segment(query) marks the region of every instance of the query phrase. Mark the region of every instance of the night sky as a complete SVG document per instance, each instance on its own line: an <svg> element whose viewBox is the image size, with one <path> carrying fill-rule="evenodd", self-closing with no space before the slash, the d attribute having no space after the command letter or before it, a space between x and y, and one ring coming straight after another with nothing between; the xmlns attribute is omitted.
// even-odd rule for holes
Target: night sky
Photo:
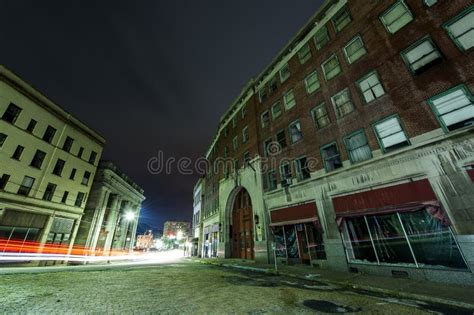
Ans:
<svg viewBox="0 0 474 315"><path fill-rule="evenodd" d="M171 175L152 175L147 170L147 161L162 149L165 157L188 157L195 159L205 153L215 132L221 116L251 77L259 74L320 6L322 1L309 0L289 1L285 0L193 1L42 1L2 0L0 4L0 62L106 138L107 142L103 158L111 160L143 188L147 199L143 204L141 225L161 230L165 220L192 220L192 189L199 175L179 175L175 169Z"/></svg>

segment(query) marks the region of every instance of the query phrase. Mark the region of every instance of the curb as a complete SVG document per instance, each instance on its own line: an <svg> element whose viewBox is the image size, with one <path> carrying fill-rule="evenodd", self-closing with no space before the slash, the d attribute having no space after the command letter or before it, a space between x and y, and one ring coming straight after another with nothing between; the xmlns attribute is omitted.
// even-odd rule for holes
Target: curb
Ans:
<svg viewBox="0 0 474 315"><path fill-rule="evenodd" d="M364 290L370 292L381 293L392 297L408 299L447 305L462 308L469 309L474 311L474 304L440 298L412 293L407 293L364 285L356 285L345 282L334 281L322 279L317 280L321 282L340 286L348 288ZM219 262L215 261L211 261L197 260L198 263L223 267L256 272L268 274L279 275L300 279L309 280L305 277L289 273L281 272L276 272L272 269L245 266Z"/></svg>

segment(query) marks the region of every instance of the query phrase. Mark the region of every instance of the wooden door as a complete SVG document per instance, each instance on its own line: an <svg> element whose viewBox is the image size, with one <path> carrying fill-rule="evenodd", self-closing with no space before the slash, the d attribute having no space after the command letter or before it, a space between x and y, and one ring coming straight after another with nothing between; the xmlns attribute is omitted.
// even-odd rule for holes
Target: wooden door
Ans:
<svg viewBox="0 0 474 315"><path fill-rule="evenodd" d="M232 256L236 258L249 259L254 259L253 223L252 217L253 213L250 201L250 197L244 188L235 198L232 219L233 226L232 227Z"/></svg>

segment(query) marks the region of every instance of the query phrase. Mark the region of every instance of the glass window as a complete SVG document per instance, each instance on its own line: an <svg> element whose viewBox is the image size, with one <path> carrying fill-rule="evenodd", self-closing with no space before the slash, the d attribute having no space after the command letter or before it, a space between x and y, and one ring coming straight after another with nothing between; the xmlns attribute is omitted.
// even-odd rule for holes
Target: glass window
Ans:
<svg viewBox="0 0 474 315"><path fill-rule="evenodd" d="M279 101L274 104L273 104L271 109L272 115L272 119L274 120L281 116L282 113L281 102L280 103Z"/></svg>
<svg viewBox="0 0 474 315"><path fill-rule="evenodd" d="M326 171L332 171L339 168L343 166L342 163L339 151L338 150L336 143L335 142L330 144L329 144L321 148L321 154Z"/></svg>
<svg viewBox="0 0 474 315"><path fill-rule="evenodd" d="M263 145L264 151L265 156L268 156L274 153L274 152L271 151L273 139L269 138L270 139L265 140Z"/></svg>
<svg viewBox="0 0 474 315"><path fill-rule="evenodd" d="M364 217L356 217L354 218L346 218L345 221L343 233L343 239L346 252L349 261L373 262L377 263L378 261L371 241L371 237Z"/></svg>
<svg viewBox="0 0 474 315"><path fill-rule="evenodd" d="M65 163L65 161L60 159L58 159L52 173L58 176L61 176Z"/></svg>
<svg viewBox="0 0 474 315"><path fill-rule="evenodd" d="M282 149L287 147L286 133L285 130L282 130L276 134L276 140L278 143L280 148Z"/></svg>
<svg viewBox="0 0 474 315"><path fill-rule="evenodd" d="M413 16L411 12L404 2L405 1L398 1L380 16L381 20L388 32L395 33L403 27L413 20Z"/></svg>
<svg viewBox="0 0 474 315"><path fill-rule="evenodd" d="M82 158L83 152L84 152L84 148L82 147L81 146L78 152L78 155L76 155L80 158Z"/></svg>
<svg viewBox="0 0 474 315"><path fill-rule="evenodd" d="M351 17L347 8L343 8L337 13L335 15L332 19L334 26L336 31L339 32L346 26L351 22Z"/></svg>
<svg viewBox="0 0 474 315"><path fill-rule="evenodd" d="M385 120L374 125L375 132L381 145L383 150L387 152L410 144L403 130L398 117L392 117Z"/></svg>
<svg viewBox="0 0 474 315"><path fill-rule="evenodd" d="M29 177L30 176L25 176L21 184L17 193L20 195L28 196L35 181L35 178Z"/></svg>
<svg viewBox="0 0 474 315"><path fill-rule="evenodd" d="M354 111L354 106L351 99L350 92L348 88L346 88L335 95L331 98L336 114L336 116L338 119L343 117L349 114Z"/></svg>
<svg viewBox="0 0 474 315"><path fill-rule="evenodd" d="M291 165L287 162L283 163L282 163L280 167L280 171L281 179L284 180L292 178L292 174Z"/></svg>
<svg viewBox="0 0 474 315"><path fill-rule="evenodd" d="M85 171L84 174L81 184L84 185L88 185L91 175L91 173L87 171Z"/></svg>
<svg viewBox="0 0 474 315"><path fill-rule="evenodd" d="M265 112L261 114L261 124L262 128L264 128L268 126L270 121L270 116L268 111L265 111Z"/></svg>
<svg viewBox="0 0 474 315"><path fill-rule="evenodd" d="M282 257L286 258L287 257L286 248L285 235L284 231L283 226L275 226L277 227L273 227L273 233L276 249L276 256L278 257Z"/></svg>
<svg viewBox="0 0 474 315"><path fill-rule="evenodd" d="M291 143L295 143L301 140L303 137L301 129L301 126L299 121L297 121L290 124L289 129L289 133L291 141Z"/></svg>
<svg viewBox="0 0 474 315"><path fill-rule="evenodd" d="M47 142L50 143L51 143L57 130L51 126L48 126L44 134L42 139Z"/></svg>
<svg viewBox="0 0 474 315"><path fill-rule="evenodd" d="M303 180L309 178L310 178L310 172L309 168L307 164L307 159L306 157L302 157L295 160L296 172L297 170L297 176L299 180Z"/></svg>
<svg viewBox="0 0 474 315"><path fill-rule="evenodd" d="M34 130L37 124L37 121L33 119L31 119L26 129L29 133L33 133Z"/></svg>
<svg viewBox="0 0 474 315"><path fill-rule="evenodd" d="M52 183L48 183L48 184L45 191L43 196L43 200L51 201L54 195L57 185Z"/></svg>
<svg viewBox="0 0 474 315"><path fill-rule="evenodd" d="M325 25L319 29L315 34L314 39L316 48L319 50L330 40L329 34L326 26Z"/></svg>
<svg viewBox="0 0 474 315"><path fill-rule="evenodd" d="M10 175L8 174L3 174L1 178L0 176L0 190L4 190L10 178Z"/></svg>
<svg viewBox="0 0 474 315"><path fill-rule="evenodd" d="M81 207L82 205L83 200L85 196L85 194L81 192L79 192L76 198L75 205L77 207Z"/></svg>
<svg viewBox="0 0 474 315"><path fill-rule="evenodd" d="M30 166L40 169L44 160L46 153L40 150L37 150L31 162Z"/></svg>
<svg viewBox="0 0 474 315"><path fill-rule="evenodd" d="M444 26L450 36L455 42L461 50L467 50L471 49L474 45L474 6L471 5L468 9L464 11L459 15L447 22Z"/></svg>
<svg viewBox="0 0 474 315"><path fill-rule="evenodd" d="M301 64L305 64L311 57L311 51L310 47L308 43L306 43L306 44L302 46L298 52L298 57Z"/></svg>
<svg viewBox="0 0 474 315"><path fill-rule="evenodd" d="M370 159L372 156L371 150L370 148L364 131L361 130L348 136L344 139L349 156L350 160L354 163L361 162Z"/></svg>
<svg viewBox="0 0 474 315"><path fill-rule="evenodd" d="M458 269L468 269L462 257L461 253L451 232L449 227L445 226L438 220L425 210L410 213L400 213L400 217L406 232L411 246L413 250L417 263L422 265L441 266Z"/></svg>
<svg viewBox="0 0 474 315"><path fill-rule="evenodd" d="M364 45L362 38L359 36L357 36L348 43L344 48L344 52L346 57L349 64L353 63L359 59L367 53L367 51Z"/></svg>
<svg viewBox="0 0 474 315"><path fill-rule="evenodd" d="M64 191L64 193L61 200L61 203L66 203L66 200L67 202L69 192L68 191Z"/></svg>
<svg viewBox="0 0 474 315"><path fill-rule="evenodd" d="M72 145L73 145L74 139L68 136L67 136L64 143L63 148L64 151L69 152L70 152Z"/></svg>
<svg viewBox="0 0 474 315"><path fill-rule="evenodd" d="M315 227L314 223L306 223L305 226L307 236L308 248L311 259L326 260L326 255L323 237L322 234L322 230L316 227Z"/></svg>
<svg viewBox="0 0 474 315"><path fill-rule="evenodd" d="M341 68L337 57L334 53L330 58L325 61L322 65L323 72L326 80L327 81L333 78L338 75L341 71Z"/></svg>
<svg viewBox="0 0 474 315"><path fill-rule="evenodd" d="M20 145L18 145L15 150L12 156L12 158L16 160L20 160L22 154L24 150L24 147Z"/></svg>
<svg viewBox="0 0 474 315"><path fill-rule="evenodd" d="M278 81L276 77L275 76L271 78L268 84L268 88L270 93L271 93L275 92L278 88Z"/></svg>
<svg viewBox="0 0 474 315"><path fill-rule="evenodd" d="M314 92L320 88L320 84L317 73L315 70L314 72L310 73L305 79L305 87L308 94L310 94Z"/></svg>
<svg viewBox="0 0 474 315"><path fill-rule="evenodd" d="M0 133L0 149L3 146L8 136L6 134L2 133Z"/></svg>
<svg viewBox="0 0 474 315"><path fill-rule="evenodd" d="M243 143L246 143L249 139L249 131L248 127L245 127L242 131L242 139Z"/></svg>
<svg viewBox="0 0 474 315"><path fill-rule="evenodd" d="M439 51L432 41L428 38L424 38L402 52L403 59L410 70L413 74L418 74L424 71L431 66L441 61L442 57Z"/></svg>
<svg viewBox="0 0 474 315"><path fill-rule="evenodd" d="M89 163L94 165L97 157L97 153L95 151L91 151L90 157L89 159Z"/></svg>
<svg viewBox="0 0 474 315"><path fill-rule="evenodd" d="M266 180L267 190L272 191L270 190L274 190L277 188L277 184L276 171L274 170L270 170L266 175Z"/></svg>
<svg viewBox="0 0 474 315"><path fill-rule="evenodd" d="M3 120L13 124L15 123L22 110L21 108L12 103L10 103L3 115L2 118Z"/></svg>
<svg viewBox="0 0 474 315"><path fill-rule="evenodd" d="M299 258L299 254L297 236L296 232L295 227L294 225L287 225L289 226L284 226L285 237L287 253L287 257L290 258Z"/></svg>
<svg viewBox="0 0 474 315"><path fill-rule="evenodd" d="M284 96L284 100L285 110L289 110L290 109L297 104L296 103L295 97L293 91L294 90L289 90Z"/></svg>
<svg viewBox="0 0 474 315"><path fill-rule="evenodd" d="M281 83L285 82L290 76L290 72L289 65L287 64L285 64L280 70L279 72L280 78Z"/></svg>
<svg viewBox="0 0 474 315"><path fill-rule="evenodd" d="M237 136L233 138L233 148L235 152L238 148L238 138Z"/></svg>
<svg viewBox="0 0 474 315"><path fill-rule="evenodd" d="M317 128L322 128L326 126L330 123L330 121L328 113L326 109L325 103L322 103L316 107L311 111L313 119L314 122Z"/></svg>
<svg viewBox="0 0 474 315"><path fill-rule="evenodd" d="M74 168L73 168L70 175L69 179L74 180L77 170Z"/></svg>
<svg viewBox="0 0 474 315"><path fill-rule="evenodd" d="M460 85L432 98L428 101L431 105L442 125L449 131L455 130L466 126L470 126L474 124L474 104L472 95L464 85Z"/></svg>
<svg viewBox="0 0 474 315"><path fill-rule="evenodd" d="M385 92L381 83L378 76L377 72L374 71L369 74L357 82L360 92L361 90L365 103L368 103L384 95Z"/></svg>

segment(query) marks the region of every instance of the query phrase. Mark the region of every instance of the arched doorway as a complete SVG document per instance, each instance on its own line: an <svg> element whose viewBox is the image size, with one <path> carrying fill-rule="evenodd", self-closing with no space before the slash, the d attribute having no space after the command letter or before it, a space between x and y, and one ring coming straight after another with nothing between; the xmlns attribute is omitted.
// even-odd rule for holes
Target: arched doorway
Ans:
<svg viewBox="0 0 474 315"><path fill-rule="evenodd" d="M234 200L232 211L232 257L246 259L254 259L254 249L253 214L250 196L246 190L243 187L237 194Z"/></svg>

